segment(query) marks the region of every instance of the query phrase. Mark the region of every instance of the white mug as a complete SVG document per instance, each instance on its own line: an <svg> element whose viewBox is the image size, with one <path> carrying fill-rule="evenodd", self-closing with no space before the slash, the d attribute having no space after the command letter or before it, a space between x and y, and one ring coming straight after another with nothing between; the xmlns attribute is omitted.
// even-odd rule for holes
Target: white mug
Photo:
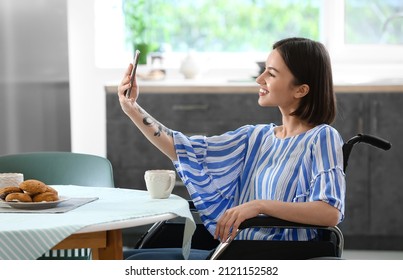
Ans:
<svg viewBox="0 0 403 280"><path fill-rule="evenodd" d="M157 199L163 199L169 197L175 185L176 173L172 170L147 170L144 176L146 184L147 189L151 197Z"/></svg>
<svg viewBox="0 0 403 280"><path fill-rule="evenodd" d="M0 187L15 186L17 186L18 187L20 183L24 181L24 177L22 173L0 173Z"/></svg>

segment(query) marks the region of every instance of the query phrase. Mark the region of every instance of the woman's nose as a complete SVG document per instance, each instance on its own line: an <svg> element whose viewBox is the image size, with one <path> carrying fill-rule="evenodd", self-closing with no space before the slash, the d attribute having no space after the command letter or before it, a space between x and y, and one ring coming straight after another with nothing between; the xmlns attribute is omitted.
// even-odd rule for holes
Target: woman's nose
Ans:
<svg viewBox="0 0 403 280"><path fill-rule="evenodd" d="M257 84L264 84L264 79L261 78L262 74L259 74L261 75L257 76L255 80Z"/></svg>

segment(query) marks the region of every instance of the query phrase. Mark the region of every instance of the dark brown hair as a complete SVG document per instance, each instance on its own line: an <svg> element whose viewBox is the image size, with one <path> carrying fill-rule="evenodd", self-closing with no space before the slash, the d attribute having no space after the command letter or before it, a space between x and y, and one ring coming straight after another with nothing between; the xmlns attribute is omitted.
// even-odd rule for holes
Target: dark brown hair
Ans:
<svg viewBox="0 0 403 280"><path fill-rule="evenodd" d="M326 124L330 124L334 121L336 114L336 100L333 88L333 82L330 58L326 49L322 43L304 38L287 38L274 43L273 48L279 52L288 68L294 76L294 84L297 85L307 84L309 87L309 92L301 100L299 107L290 115L295 115L313 125Z"/></svg>

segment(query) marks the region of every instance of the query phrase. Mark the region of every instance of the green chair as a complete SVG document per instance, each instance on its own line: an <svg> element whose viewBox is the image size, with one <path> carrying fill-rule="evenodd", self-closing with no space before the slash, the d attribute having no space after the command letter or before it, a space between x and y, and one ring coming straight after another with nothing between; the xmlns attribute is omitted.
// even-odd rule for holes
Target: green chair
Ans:
<svg viewBox="0 0 403 280"><path fill-rule="evenodd" d="M12 154L0 156L0 173L20 173L24 174L24 180L31 179L37 179L49 185L76 185L92 187L114 187L113 169L109 160L103 157L86 154L67 152L35 152L31 153ZM38 259L91 259L91 249L73 249L71 250L51 250Z"/></svg>

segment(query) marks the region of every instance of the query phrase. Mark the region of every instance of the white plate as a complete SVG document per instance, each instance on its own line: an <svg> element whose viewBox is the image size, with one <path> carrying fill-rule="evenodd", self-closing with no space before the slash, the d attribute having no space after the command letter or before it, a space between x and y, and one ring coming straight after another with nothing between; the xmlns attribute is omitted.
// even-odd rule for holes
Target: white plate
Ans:
<svg viewBox="0 0 403 280"><path fill-rule="evenodd" d="M3 200L2 202L14 208L19 209L32 210L36 210L54 208L59 204L62 202L66 201L70 198L64 197L59 197L59 201L43 202L8 202Z"/></svg>

